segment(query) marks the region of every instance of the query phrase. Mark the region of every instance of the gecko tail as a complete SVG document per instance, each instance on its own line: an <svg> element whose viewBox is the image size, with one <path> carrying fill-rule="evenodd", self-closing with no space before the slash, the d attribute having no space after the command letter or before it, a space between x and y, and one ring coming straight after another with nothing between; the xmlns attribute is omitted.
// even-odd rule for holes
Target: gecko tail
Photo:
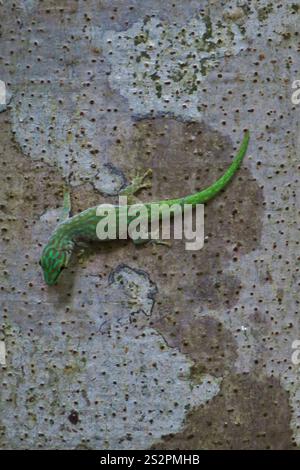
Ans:
<svg viewBox="0 0 300 470"><path fill-rule="evenodd" d="M176 204L192 204L192 205L204 203L213 198L227 185L234 175L238 169L247 151L249 141L251 132L247 131L244 136L243 140L238 152L233 161L227 170L217 181L207 188L197 193L178 199L168 200L164 202L169 205Z"/></svg>

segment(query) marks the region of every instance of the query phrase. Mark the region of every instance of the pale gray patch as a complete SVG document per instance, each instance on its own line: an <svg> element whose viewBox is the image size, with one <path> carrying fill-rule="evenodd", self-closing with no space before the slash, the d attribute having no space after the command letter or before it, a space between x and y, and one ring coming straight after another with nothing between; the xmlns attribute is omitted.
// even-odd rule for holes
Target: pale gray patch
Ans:
<svg viewBox="0 0 300 470"><path fill-rule="evenodd" d="M157 293L157 288L147 273L141 270L132 268L121 263L109 276L110 289L118 291L122 291L123 295L128 298L129 308L133 314L141 312L150 317L153 308L155 297Z"/></svg>
<svg viewBox="0 0 300 470"><path fill-rule="evenodd" d="M46 243L59 223L60 218L62 213L62 209L50 209L40 216L40 224L34 226L32 232L34 237L41 242Z"/></svg>
<svg viewBox="0 0 300 470"><path fill-rule="evenodd" d="M0 112L3 112L7 110L9 105L10 105L12 98L12 94L9 89L5 86L5 102L1 102L0 100Z"/></svg>
<svg viewBox="0 0 300 470"><path fill-rule="evenodd" d="M246 48L239 28L234 22L226 23L212 19L208 16L202 18L197 16L191 19L185 27L180 27L161 20L157 17L148 18L147 22L143 21L136 22L130 29L122 32L109 31L104 34L101 43L106 59L110 62L112 69L109 79L111 86L129 100L130 105L136 115L152 112L158 113L166 111L191 117L199 117L200 113L197 106L197 100L192 96L198 94L199 84L204 81L207 73L218 65L222 59L231 55L236 55Z"/></svg>
<svg viewBox="0 0 300 470"><path fill-rule="evenodd" d="M131 118L127 112L127 107L117 94L112 93L108 86L106 78L93 76L86 82L64 80L65 88L54 80L50 83L36 84L27 83L25 92L19 88L15 90L14 105L12 109L12 126L16 140L21 147L24 154L35 161L43 161L58 168L63 177L72 186L78 186L87 182L95 183L95 187L105 194L116 194L124 182L120 171L108 162L109 149L115 141L116 128L120 130L125 137L131 126ZM104 172L104 178L100 177Z"/></svg>
<svg viewBox="0 0 300 470"><path fill-rule="evenodd" d="M93 186L102 193L108 195L117 195L122 188L126 185L126 179L123 173L115 167L109 163L103 165L99 172L95 177L93 181Z"/></svg>
<svg viewBox="0 0 300 470"><path fill-rule="evenodd" d="M221 384L222 382L222 378L218 378L213 376L209 374L203 374L201 378L201 383L196 385L192 385L192 405L197 407L196 403L200 404L204 404L211 400L215 396L219 393Z"/></svg>
<svg viewBox="0 0 300 470"><path fill-rule="evenodd" d="M32 334L30 339L17 328L12 326L7 331L8 364L6 369L10 372L3 377L6 386L1 388L1 402L10 402L11 394L10 389L13 385L16 392L16 404L7 406L2 416L2 425L7 427L6 440L8 446L12 443L19 448L56 448L66 441L68 449L87 442L93 448L137 449L147 447L166 433L179 431L182 427L187 410L211 399L219 390L219 381L211 377L205 377L202 385L191 390L189 380L190 363L185 356L167 347L163 339L154 329L147 328L138 334L131 328L122 334L112 332L110 336L93 336L88 343L79 335L75 334L69 337L69 325L61 326L57 325L49 331L47 340ZM74 408L78 414L79 424L70 424L68 417ZM26 376L26 381L18 379L21 370ZM44 430L40 433L33 432L37 425ZM67 336L61 334L62 330L67 331ZM93 384L87 389L85 383ZM48 419L48 426L42 425ZM47 396L43 391L47 386Z"/></svg>

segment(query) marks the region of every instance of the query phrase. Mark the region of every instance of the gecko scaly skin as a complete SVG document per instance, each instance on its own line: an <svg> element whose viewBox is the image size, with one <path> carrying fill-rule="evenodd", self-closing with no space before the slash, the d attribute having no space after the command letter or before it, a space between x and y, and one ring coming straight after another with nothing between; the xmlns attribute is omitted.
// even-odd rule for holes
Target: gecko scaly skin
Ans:
<svg viewBox="0 0 300 470"><path fill-rule="evenodd" d="M54 232L44 249L40 260L40 264L43 270L45 282L49 285L56 284L59 277L62 271L68 264L73 251L78 240L83 240L90 241L99 240L97 236L96 229L98 223L103 216L97 214L97 205L84 211L60 223ZM242 160L246 153L249 140L249 132L247 132L244 137L240 148L235 158L225 173L217 181L207 188L201 191L191 195L176 199L165 200L144 204L150 214L152 204L158 205L189 204L193 206L204 203L213 198L224 188L231 179L239 167ZM118 206L116 206L116 222L118 225ZM130 217L128 217L128 225L130 222Z"/></svg>

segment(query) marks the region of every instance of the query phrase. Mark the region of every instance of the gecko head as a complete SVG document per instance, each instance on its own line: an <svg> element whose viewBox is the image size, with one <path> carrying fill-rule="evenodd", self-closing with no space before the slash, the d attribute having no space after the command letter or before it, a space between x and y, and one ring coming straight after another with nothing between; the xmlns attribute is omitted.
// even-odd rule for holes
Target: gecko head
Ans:
<svg viewBox="0 0 300 470"><path fill-rule="evenodd" d="M72 251L70 244L62 244L57 248L53 243L49 242L44 249L41 257L39 263L43 270L44 279L47 285L51 286L57 283L58 279L64 268L66 268L70 259Z"/></svg>

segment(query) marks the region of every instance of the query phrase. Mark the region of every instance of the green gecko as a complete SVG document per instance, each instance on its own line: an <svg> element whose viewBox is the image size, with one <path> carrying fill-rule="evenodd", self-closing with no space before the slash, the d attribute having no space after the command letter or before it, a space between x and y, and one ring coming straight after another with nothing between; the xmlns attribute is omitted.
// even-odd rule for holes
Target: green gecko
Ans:
<svg viewBox="0 0 300 470"><path fill-rule="evenodd" d="M63 220L59 224L43 250L40 262L43 272L45 281L48 285L52 285L56 284L63 269L67 267L75 246L83 240L88 241L98 240L96 229L98 223L101 219L101 215L97 215L97 206L87 209L72 217L69 217L70 207L69 195L65 195L64 202ZM227 184L232 178L239 167L242 160L246 153L249 140L249 132L246 132L239 150L235 158L225 173L217 181L207 188L197 193L176 199L164 200L144 204L149 215L151 211L151 205L168 205L169 207L175 204L189 204L193 206L197 204L202 204L215 197ZM145 177L149 175L149 169L145 175L136 179L134 184L123 191L123 195L130 195L142 188L149 187L143 181ZM114 206L117 214L116 221L118 225L119 206ZM130 222L130 218L128 216L128 226ZM135 240L136 244L141 242ZM126 208L130 207L129 203Z"/></svg>

